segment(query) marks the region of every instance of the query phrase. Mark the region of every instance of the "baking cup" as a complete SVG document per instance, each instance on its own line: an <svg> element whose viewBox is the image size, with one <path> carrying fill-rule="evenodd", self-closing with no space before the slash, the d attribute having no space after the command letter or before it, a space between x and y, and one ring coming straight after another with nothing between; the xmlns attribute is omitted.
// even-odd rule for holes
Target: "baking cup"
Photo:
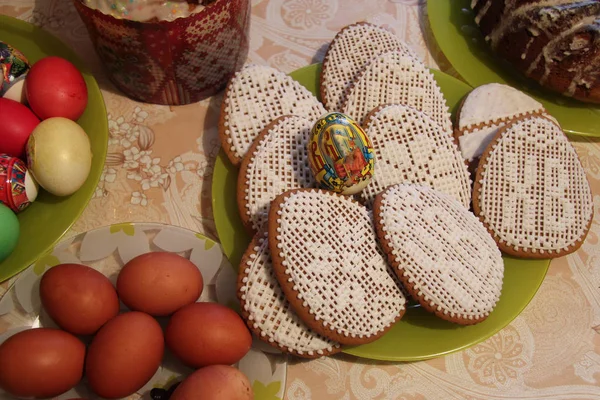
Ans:
<svg viewBox="0 0 600 400"><path fill-rule="evenodd" d="M250 19L250 0L216 0L200 11L184 18L178 18L172 21L142 22L116 18L89 7L80 0L72 0L88 31L94 46L110 79L119 90L129 97L142 102L172 105L182 105L199 101L215 94L224 88L229 79L245 63L248 53L248 38Z"/></svg>

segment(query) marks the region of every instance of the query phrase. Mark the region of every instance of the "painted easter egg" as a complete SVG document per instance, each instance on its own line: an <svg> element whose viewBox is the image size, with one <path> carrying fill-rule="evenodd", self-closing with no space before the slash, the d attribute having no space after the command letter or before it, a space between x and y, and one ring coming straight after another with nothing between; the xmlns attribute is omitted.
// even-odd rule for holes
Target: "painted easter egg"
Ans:
<svg viewBox="0 0 600 400"><path fill-rule="evenodd" d="M25 79L30 69L30 65L26 57L17 49L4 42L0 41L0 68L2 73L0 83L0 97L6 98L23 103L25 102L26 97L24 91L24 85Z"/></svg>
<svg viewBox="0 0 600 400"><path fill-rule="evenodd" d="M321 188L348 195L356 194L366 187L374 173L375 156L372 143L364 131L356 122L346 115L338 112L333 112L320 117L313 126L308 146L309 165L316 180Z"/></svg>
<svg viewBox="0 0 600 400"><path fill-rule="evenodd" d="M0 154L0 202L12 209L16 213L23 211L26 208L36 199L38 192L38 186L29 172L24 162L17 158L4 154Z"/></svg>

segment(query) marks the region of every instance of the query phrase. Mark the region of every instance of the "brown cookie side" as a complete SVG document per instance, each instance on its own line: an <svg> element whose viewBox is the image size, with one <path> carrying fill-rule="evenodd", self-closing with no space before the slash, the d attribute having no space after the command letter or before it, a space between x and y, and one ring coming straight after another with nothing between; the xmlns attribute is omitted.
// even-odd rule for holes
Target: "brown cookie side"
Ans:
<svg viewBox="0 0 600 400"><path fill-rule="evenodd" d="M242 71L238 71L229 81L225 89L220 108L220 112L218 125L218 129L221 147L231 163L236 167L239 167L242 160L242 158L238 156L232 148L232 144L227 141L232 139L229 134L229 128L226 126L228 118L226 110L228 103L230 93L230 89L238 75Z"/></svg>
<svg viewBox="0 0 600 400"><path fill-rule="evenodd" d="M522 121L532 117L537 117L549 120L561 130L562 134L566 136L560 127L545 114L535 114L533 115L527 115L513 119L504 126L500 128L495 136L486 148L481 157L476 173L476 177L472 193L473 199L472 204L474 214L478 216L485 227L492 236L498 245L499 249L506 254L519 258L536 259L546 259L557 258L577 251L583 243L589 232L593 218L590 218L585 233L578 242L559 252L550 252L546 251L543 253L529 249L523 249L515 250L514 247L503 241L495 231L485 220L481 215L481 200L480 196L481 190L481 182L487 166L488 159L493 151L495 146L500 143L505 132L514 125ZM593 214L593 206L592 208L592 216Z"/></svg>
<svg viewBox="0 0 600 400"><path fill-rule="evenodd" d="M250 314L246 309L246 301L243 296L242 288L245 286L245 282L248 278L247 268L244 266L250 261L253 254L257 254L256 248L261 247L261 240L267 240L267 233L264 228L254 236L242 257L239 268L236 292L237 297L240 303L241 311L241 316L252 333L263 342L285 353L297 356L302 358L313 359L325 356L336 354L342 351L342 347L333 347L333 351L322 350L321 354L315 353L311 355L307 352L300 353L296 351L271 340L271 338L264 333L250 318Z"/></svg>
<svg viewBox="0 0 600 400"><path fill-rule="evenodd" d="M284 260L278 249L277 235L280 227L277 221L281 205L285 202L286 197L296 192L313 190L330 193L356 203L360 204L350 197L320 189L295 189L284 193L277 197L271 204L269 215L268 232L269 247L271 251L274 272L283 292L292 308L300 318L310 329L324 337L344 345L354 346L369 343L376 340L387 333L391 327L401 319L405 312L406 308L404 307L388 328L367 338L353 338L350 336L345 336L325 326L313 315L309 312L309 308L303 304L303 300L298 298L300 293L294 289L294 283L290 277L286 272L286 268L283 264Z"/></svg>
<svg viewBox="0 0 600 400"><path fill-rule="evenodd" d="M386 233L384 230L384 225L381 220L381 205L384 194L390 189L388 188L376 196L373 205L373 218L378 240L387 258L389 264L410 296L415 300L427 311L446 321L462 325L472 325L481 322L487 318L469 319L457 317L451 317L450 314L445 314L433 307L419 295L419 291L415 287L414 282L410 282L410 278L404 275L406 271L393 255L393 249L389 240L386 239Z"/></svg>

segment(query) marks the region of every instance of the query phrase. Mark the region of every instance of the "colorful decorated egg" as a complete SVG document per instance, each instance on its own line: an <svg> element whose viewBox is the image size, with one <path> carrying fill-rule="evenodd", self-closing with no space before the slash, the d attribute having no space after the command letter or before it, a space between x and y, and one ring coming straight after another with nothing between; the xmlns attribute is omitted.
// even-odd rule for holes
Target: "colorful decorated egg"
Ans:
<svg viewBox="0 0 600 400"><path fill-rule="evenodd" d="M0 97L6 98L23 103L25 102L24 87L25 78L30 69L30 65L26 57L20 51L6 43L0 41L0 66L2 74L0 85Z"/></svg>
<svg viewBox="0 0 600 400"><path fill-rule="evenodd" d="M38 192L38 186L29 172L24 162L18 158L9 156L5 154L0 154L0 202L12 209L16 213L22 211L26 208L36 199Z"/></svg>
<svg viewBox="0 0 600 400"><path fill-rule="evenodd" d="M348 195L356 194L366 187L374 173L374 166L375 160L373 146L363 129L353 120L346 115L338 112L333 112L320 117L313 126L308 146L308 154L310 167L317 182L321 188Z"/></svg>

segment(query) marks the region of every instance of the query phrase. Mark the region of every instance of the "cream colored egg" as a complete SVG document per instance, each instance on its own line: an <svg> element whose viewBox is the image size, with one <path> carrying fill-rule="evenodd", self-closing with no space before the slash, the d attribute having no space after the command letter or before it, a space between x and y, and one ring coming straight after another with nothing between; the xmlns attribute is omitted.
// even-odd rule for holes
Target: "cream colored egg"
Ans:
<svg viewBox="0 0 600 400"><path fill-rule="evenodd" d="M92 155L90 141L85 131L76 123L66 118L56 117L44 120L34 129L27 143L27 157L29 170L42 188L51 193L58 196L67 196L78 190L85 182L90 172L92 160Z"/></svg>

